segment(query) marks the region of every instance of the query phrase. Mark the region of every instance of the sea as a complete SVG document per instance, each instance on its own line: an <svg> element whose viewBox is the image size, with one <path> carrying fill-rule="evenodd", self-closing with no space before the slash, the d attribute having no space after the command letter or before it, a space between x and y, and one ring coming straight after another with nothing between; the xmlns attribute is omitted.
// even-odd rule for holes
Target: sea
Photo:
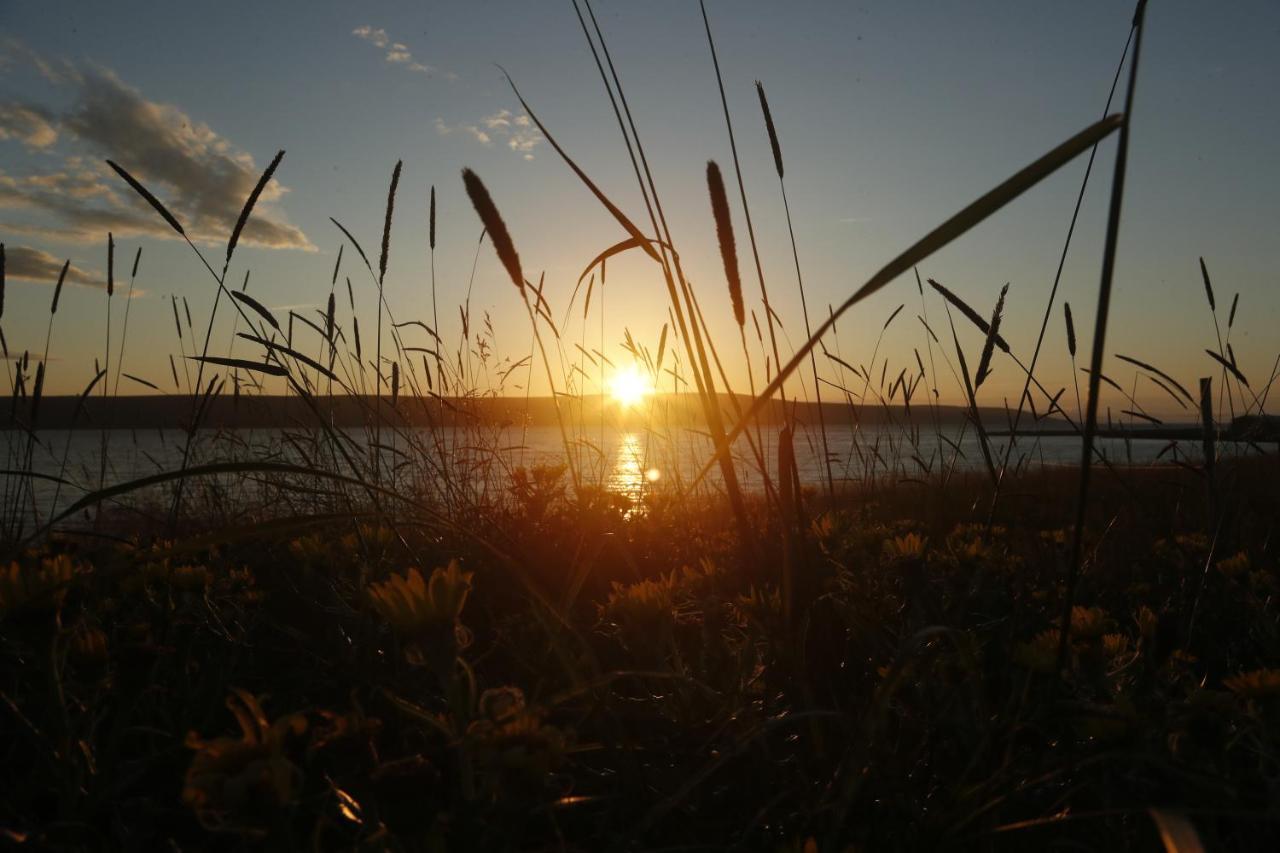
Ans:
<svg viewBox="0 0 1280 853"><path fill-rule="evenodd" d="M464 482L471 495L494 494L510 487L517 470L573 464L582 480L638 504L649 491L690 489L713 455L708 435L695 429L637 430L587 426L566 434L555 426L462 428L342 431L343 453L321 449L314 433L276 429L200 430L187 457L187 467L220 462L268 461L351 473L349 459L370 467L376 455L387 472L378 481L392 489L429 493L448 479ZM825 452L819 431L800 427L792 439L800 482L817 487L830 474L838 487L909 482L936 482L955 473L988 471L988 463L1018 471L1045 466L1079 466L1083 445L1079 437L1020 435L1010 449L1008 436L990 436L985 454L980 438L971 427L947 424L906 429L828 425ZM181 469L186 448L187 433L176 429L94 430L41 430L33 436L16 430L0 433L4 459L0 497L7 524L22 516L27 524L51 519L88 495ZM1202 464L1199 442L1104 437L1095 442L1095 460L1111 465ZM732 455L739 480L746 489L763 489L760 464L777 471L780 429L763 426L736 441ZM168 505L177 481L170 480L120 491L105 502L111 506ZM249 471L211 475L211 479L238 477L240 500L253 501L243 481L267 481ZM715 490L721 484L719 466L711 466L696 488ZM205 494L189 485L190 493Z"/></svg>

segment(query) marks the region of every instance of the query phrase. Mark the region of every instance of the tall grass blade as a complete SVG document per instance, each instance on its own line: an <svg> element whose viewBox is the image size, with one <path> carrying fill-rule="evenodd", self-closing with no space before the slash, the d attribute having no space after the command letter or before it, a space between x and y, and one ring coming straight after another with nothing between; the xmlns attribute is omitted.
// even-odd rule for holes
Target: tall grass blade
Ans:
<svg viewBox="0 0 1280 853"><path fill-rule="evenodd" d="M490 241L509 276L519 291L523 293L525 286L519 258L505 223L485 186L478 176L470 168L463 168L462 173L463 183L475 210L489 235Z"/></svg>
<svg viewBox="0 0 1280 853"><path fill-rule="evenodd" d="M189 360L194 360L198 362L242 369L253 372L258 372L273 376L284 376L288 374L287 369L279 365L234 358L215 356L188 356Z"/></svg>
<svg viewBox="0 0 1280 853"><path fill-rule="evenodd" d="M393 170L393 174L388 192L381 246L378 276L379 285L384 281L388 259L390 240L390 236L396 193L402 169L402 161L398 160Z"/></svg>
<svg viewBox="0 0 1280 853"><path fill-rule="evenodd" d="M944 246L961 236L1123 125L1123 115L1112 115L1090 125L1015 174L945 221L884 266L840 305L779 371L748 408L729 433L725 445L718 449L691 484L690 488L702 479L715 461L727 453L727 447L744 429L748 420L760 411L844 313Z"/></svg>
<svg viewBox="0 0 1280 853"><path fill-rule="evenodd" d="M237 301L247 306L266 321L270 325L278 331L282 331L279 323L272 313L264 306L253 297L242 291L231 291L232 297Z"/></svg>
<svg viewBox="0 0 1280 853"><path fill-rule="evenodd" d="M1060 627L1057 667L1060 672L1065 665L1070 642L1071 616L1080 567L1092 464L1093 445L1098 423L1097 419L1105 344L1125 182L1128 148L1142 37L1146 0L1139 0L1134 19L1134 44L1124 110L1116 152L1093 338L1086 418L1084 432L1074 532Z"/></svg>
<svg viewBox="0 0 1280 853"><path fill-rule="evenodd" d="M717 239L724 268L735 320L741 329L745 323L745 310L737 258L734 232L723 181L718 165L713 161L707 161L706 176L711 206L716 227Z"/></svg>
<svg viewBox="0 0 1280 853"><path fill-rule="evenodd" d="M62 290L69 269L70 261L68 258L64 263L59 274L56 284L50 310L50 315L55 315L57 311Z"/></svg>
<svg viewBox="0 0 1280 853"><path fill-rule="evenodd" d="M285 154L285 150L279 150L260 178L247 199L236 222L228 242L223 272L224 277L241 234L262 192L271 179L275 171Z"/></svg>
<svg viewBox="0 0 1280 853"><path fill-rule="evenodd" d="M136 191L145 201L153 207L178 234L185 237L185 232L182 226L175 216L167 210L161 202L128 172L109 158L106 163Z"/></svg>

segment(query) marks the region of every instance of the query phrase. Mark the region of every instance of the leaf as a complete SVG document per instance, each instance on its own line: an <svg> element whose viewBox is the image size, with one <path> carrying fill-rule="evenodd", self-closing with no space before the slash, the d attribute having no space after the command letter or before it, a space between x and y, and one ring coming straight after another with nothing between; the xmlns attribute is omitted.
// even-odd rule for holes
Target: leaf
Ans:
<svg viewBox="0 0 1280 853"><path fill-rule="evenodd" d="M287 370L279 365L226 357L212 356L190 356L187 358L200 362L242 369L254 372L260 372L276 376L287 376Z"/></svg>
<svg viewBox="0 0 1280 853"><path fill-rule="evenodd" d="M663 247L672 253L675 258L679 257L673 247L661 240L645 238L643 242L634 237L630 237L607 248L595 257L584 269L577 282L569 303L570 309L574 301L583 281L597 265L601 264L609 258L635 248L642 247L643 243L652 243Z"/></svg>
<svg viewBox="0 0 1280 853"><path fill-rule="evenodd" d="M635 224L611 201L603 193L568 155L550 133L526 102L509 74L499 66L521 105L547 141L588 188L648 255L661 264L661 258Z"/></svg>
<svg viewBox="0 0 1280 853"><path fill-rule="evenodd" d="M224 268L224 275L242 231L248 220L250 215L264 188L268 184L285 153L284 149L280 150L264 172L248 197L233 230L228 243Z"/></svg>
<svg viewBox="0 0 1280 853"><path fill-rule="evenodd" d="M107 164L114 170L145 200L156 210L177 233L185 237L185 233L181 224L164 206L164 205L127 171L113 161L108 159Z"/></svg>
<svg viewBox="0 0 1280 853"><path fill-rule="evenodd" d="M1248 381L1239 369L1234 364L1213 351L1206 349L1205 352L1212 358L1219 363L1239 381L1246 387L1250 387Z"/></svg>
<svg viewBox="0 0 1280 853"><path fill-rule="evenodd" d="M121 374L126 378L150 388L159 391L160 389L156 385L151 382L128 373Z"/></svg>
<svg viewBox="0 0 1280 853"><path fill-rule="evenodd" d="M1009 285L1007 282L1001 291L993 313L989 329L980 358L974 383L975 390L981 386L990 372L990 364L995 344L995 340L999 335L999 329L1002 319L1003 309Z"/></svg>
<svg viewBox="0 0 1280 853"><path fill-rule="evenodd" d="M327 378L338 381L338 377L330 370L311 358L287 346L270 341L257 336L241 332L237 336L261 345L273 351L287 355L318 371Z"/></svg>
<svg viewBox="0 0 1280 853"><path fill-rule="evenodd" d="M345 236L349 240L360 256L366 267L372 276L373 271L369 261L364 251L358 242L354 237L342 224L332 217L329 219Z"/></svg>
<svg viewBox="0 0 1280 853"><path fill-rule="evenodd" d="M1180 392L1185 396L1187 400L1194 404L1196 400L1185 388L1172 377L1155 367L1147 363L1128 356L1117 354L1116 358L1148 371L1162 378L1174 386Z"/></svg>
<svg viewBox="0 0 1280 853"><path fill-rule="evenodd" d="M231 291L232 297L238 301L248 306L258 314L276 330L281 332L281 328L278 322L271 312L259 303L256 299L241 291Z"/></svg>

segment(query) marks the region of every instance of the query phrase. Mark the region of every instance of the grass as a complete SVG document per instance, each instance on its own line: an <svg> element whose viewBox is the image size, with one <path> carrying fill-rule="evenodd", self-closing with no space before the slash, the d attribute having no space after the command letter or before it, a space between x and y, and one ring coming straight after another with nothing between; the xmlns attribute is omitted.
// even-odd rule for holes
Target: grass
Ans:
<svg viewBox="0 0 1280 853"><path fill-rule="evenodd" d="M177 353L170 371L184 409L176 464L124 482L108 468L109 406L94 409L93 393L118 402L121 377L164 394L152 379L127 374L128 314L70 419L103 430L100 456L84 474L38 419L62 279L55 288L43 357L5 353L11 392L0 513L0 830L12 844L61 849L764 849L768 850L1023 849L1030 846L1255 849L1273 835L1280 748L1280 663L1277 463L1236 416L1263 416L1280 361L1267 377L1235 360L1236 299L1222 332L1207 264L1199 263L1216 334L1199 392L1139 356L1107 356L1106 331L1144 8L1141 3L1115 79L1130 60L1124 112L1104 117L1020 170L899 253L811 330L776 127L761 83L756 85L787 219L806 338L793 347L769 301L709 21L702 10L762 298L750 306L741 286L730 201L718 165L707 164L711 207L739 340L721 350L683 268L646 153L592 5L573 3L632 163L649 234L609 198L511 88L551 146L627 236L587 265L581 322L525 270L544 246L519 250L487 185L469 168L461 176L482 230L475 257L492 247L526 310L528 345L501 339L459 281L461 336L447 341L438 321L434 187L428 236L432 315L399 319L383 294L402 162L392 169L376 270L354 232L334 219L340 242L325 306L280 317L229 280L237 241L285 154L270 162L231 232L220 271L188 240L216 290L203 342L173 300ZM1088 381L1072 418L1037 367L1059 280L1051 287L1034 353L1025 361L1000 334L1006 290L987 316L915 267L1013 200L1089 151L1077 213L1100 141L1119 134ZM655 336L627 328L617 365L604 338L588 340L592 309L603 330L607 260L629 250L651 259L669 301L668 321ZM1103 382L1126 398L1122 426L1153 425L1137 400L1143 376L1199 419L1198 431L1168 431L1167 463L1135 466L1100 449ZM864 364L831 334L847 312L909 271L916 274L920 329L890 312ZM630 415L632 484L619 489L604 400L609 374L626 366L660 389ZM562 449L555 460L535 459L492 412L507 403L527 418L534 363L541 362ZM281 385L303 417L273 432L207 426L225 394L236 408L270 405ZM1043 466L1039 436L1021 431L1024 410L1082 437L1079 467ZM984 381L996 364L1025 380L1018 404L990 409ZM832 452L830 408L802 408L828 385L854 438L845 459ZM109 165L184 240L183 224L128 169ZM879 354L889 332L921 335L912 362L893 365ZM958 435L942 429L941 387L966 403ZM804 442L821 461L821 491L802 481L796 458ZM751 395L739 400L724 364L740 347ZM235 312L226 351L210 349L219 306ZM983 334L981 350L965 352L956 321ZM1073 374L1078 330L1063 303ZM968 435L977 437L981 464L962 455ZM945 311L950 345L929 325Z"/></svg>

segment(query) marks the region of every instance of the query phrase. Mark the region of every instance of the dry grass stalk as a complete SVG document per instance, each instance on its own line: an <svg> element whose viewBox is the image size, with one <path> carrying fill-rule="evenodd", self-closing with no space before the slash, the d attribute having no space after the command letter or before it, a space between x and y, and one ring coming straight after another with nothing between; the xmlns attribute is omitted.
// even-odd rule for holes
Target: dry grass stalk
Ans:
<svg viewBox="0 0 1280 853"><path fill-rule="evenodd" d="M525 285L519 257L506 226L487 189L479 177L470 168L463 168L462 175L465 188L499 258L517 289L523 293Z"/></svg>
<svg viewBox="0 0 1280 853"><path fill-rule="evenodd" d="M735 320L740 328L745 325L745 310L740 276L736 254L736 246L733 228L724 185L719 166L713 161L707 162L706 176L711 205L716 227L717 238L724 269Z"/></svg>

